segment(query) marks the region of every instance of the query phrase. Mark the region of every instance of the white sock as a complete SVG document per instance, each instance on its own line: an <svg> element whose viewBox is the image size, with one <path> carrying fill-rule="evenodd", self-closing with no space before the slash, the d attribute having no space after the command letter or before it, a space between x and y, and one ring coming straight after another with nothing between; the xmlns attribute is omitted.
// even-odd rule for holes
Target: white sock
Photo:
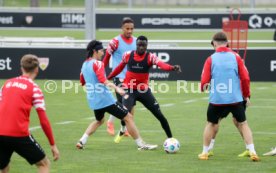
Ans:
<svg viewBox="0 0 276 173"><path fill-rule="evenodd" d="M125 132L126 130L126 126L121 126L120 132L121 130L121 132Z"/></svg>
<svg viewBox="0 0 276 173"><path fill-rule="evenodd" d="M256 154L255 147L254 149L254 144L252 143L253 144L249 144L246 146L250 152L251 153Z"/></svg>
<svg viewBox="0 0 276 173"><path fill-rule="evenodd" d="M246 143L245 146L246 150L249 150L248 145Z"/></svg>
<svg viewBox="0 0 276 173"><path fill-rule="evenodd" d="M85 133L84 133L80 140L82 143L82 144L86 144L87 141L89 136Z"/></svg>
<svg viewBox="0 0 276 173"><path fill-rule="evenodd" d="M115 119L116 118L112 115L110 115L108 121L108 122L112 122L113 123Z"/></svg>
<svg viewBox="0 0 276 173"><path fill-rule="evenodd" d="M201 152L206 153L208 153L208 148L210 147L206 146L203 146L203 151Z"/></svg>
<svg viewBox="0 0 276 173"><path fill-rule="evenodd" d="M138 137L140 138L135 139L135 141L137 145L138 146L142 146L144 144L144 140L143 142L142 138Z"/></svg>
<svg viewBox="0 0 276 173"><path fill-rule="evenodd" d="M215 140L216 139L211 139L211 141L208 148L208 151L212 150L214 148Z"/></svg>

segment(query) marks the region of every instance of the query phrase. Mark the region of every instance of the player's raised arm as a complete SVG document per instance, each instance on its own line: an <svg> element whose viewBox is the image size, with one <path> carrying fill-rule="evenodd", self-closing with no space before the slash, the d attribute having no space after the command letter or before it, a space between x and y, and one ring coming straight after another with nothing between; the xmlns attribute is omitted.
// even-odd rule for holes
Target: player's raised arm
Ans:
<svg viewBox="0 0 276 173"><path fill-rule="evenodd" d="M177 71L178 73L182 72L181 69L180 65L171 65L167 63L166 63L161 60L154 54L150 53L150 58L148 59L152 62L149 62L154 65L156 65L162 69L162 70L169 71Z"/></svg>
<svg viewBox="0 0 276 173"><path fill-rule="evenodd" d="M109 42L107 49L106 48L106 52L105 55L103 59L104 67L107 67L108 64L111 56L114 52L118 49L119 43L118 39L114 38Z"/></svg>
<svg viewBox="0 0 276 173"><path fill-rule="evenodd" d="M111 88L115 89L115 91L121 95L124 95L125 94L124 90L119 87L118 87L114 84L110 82L106 79L104 67L103 63L100 61L96 61L93 65L93 70L94 70L99 82Z"/></svg>
<svg viewBox="0 0 276 173"><path fill-rule="evenodd" d="M122 60L118 66L109 74L107 78L110 80L111 79L116 76L121 72L122 72L125 67L127 64L130 54L130 52L125 52L127 53L124 53Z"/></svg>

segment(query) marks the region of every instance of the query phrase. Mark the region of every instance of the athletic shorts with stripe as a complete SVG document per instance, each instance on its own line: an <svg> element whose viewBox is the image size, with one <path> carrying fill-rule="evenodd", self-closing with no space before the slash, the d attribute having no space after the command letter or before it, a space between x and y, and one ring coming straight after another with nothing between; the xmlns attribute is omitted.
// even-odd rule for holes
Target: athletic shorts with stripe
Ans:
<svg viewBox="0 0 276 173"><path fill-rule="evenodd" d="M116 103L109 106L105 107L101 109L94 110L94 113L97 121L101 121L103 119L105 112L107 112L112 115L116 117L121 120L125 118L124 117L128 114L128 110L119 102L117 101Z"/></svg>
<svg viewBox="0 0 276 173"><path fill-rule="evenodd" d="M9 163L13 152L15 152L27 160L31 165L36 163L40 161L45 158L45 153L41 147L34 138L30 135L31 136L23 137L16 137L4 136L0 136L0 169L4 169Z"/></svg>

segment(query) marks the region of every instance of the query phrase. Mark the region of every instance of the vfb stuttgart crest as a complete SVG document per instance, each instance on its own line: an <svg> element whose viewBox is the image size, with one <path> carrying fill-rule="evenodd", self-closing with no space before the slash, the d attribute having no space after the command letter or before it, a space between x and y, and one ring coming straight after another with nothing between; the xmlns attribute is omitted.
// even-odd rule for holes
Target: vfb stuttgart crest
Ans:
<svg viewBox="0 0 276 173"><path fill-rule="evenodd" d="M49 57L40 57L38 58L39 62L39 66L42 71L46 70L47 66L48 68L49 62Z"/></svg>
<svg viewBox="0 0 276 173"><path fill-rule="evenodd" d="M25 20L27 24L31 24L33 21L33 16L27 16L26 15Z"/></svg>

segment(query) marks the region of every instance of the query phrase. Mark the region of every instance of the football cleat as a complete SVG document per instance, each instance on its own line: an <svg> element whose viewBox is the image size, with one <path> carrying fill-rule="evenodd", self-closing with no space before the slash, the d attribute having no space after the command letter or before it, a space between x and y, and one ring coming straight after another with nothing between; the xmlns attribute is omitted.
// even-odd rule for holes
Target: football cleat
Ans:
<svg viewBox="0 0 276 173"><path fill-rule="evenodd" d="M115 134L114 126L113 122L107 122L107 131L109 135L114 136Z"/></svg>
<svg viewBox="0 0 276 173"><path fill-rule="evenodd" d="M250 153L249 150L245 150L244 152L238 155L238 157L250 157Z"/></svg>
<svg viewBox="0 0 276 173"><path fill-rule="evenodd" d="M214 154L213 150L209 150L211 151L208 151L208 157L214 156Z"/></svg>
<svg viewBox="0 0 276 173"><path fill-rule="evenodd" d="M116 143L120 143L120 142L124 136L120 131L119 131L117 135L115 136L114 141Z"/></svg>
<svg viewBox="0 0 276 173"><path fill-rule="evenodd" d="M126 130L124 133L125 138L126 137L129 137L130 135L128 131Z"/></svg>
<svg viewBox="0 0 276 173"><path fill-rule="evenodd" d="M82 150L80 149L84 149L84 144L80 141L76 144L76 148Z"/></svg>
<svg viewBox="0 0 276 173"><path fill-rule="evenodd" d="M268 152L263 154L265 156L272 156L276 155L276 147L270 149L272 150Z"/></svg>
<svg viewBox="0 0 276 173"><path fill-rule="evenodd" d="M250 153L250 159L255 162L261 161L260 160L260 159L256 153Z"/></svg>
<svg viewBox="0 0 276 173"><path fill-rule="evenodd" d="M208 158L208 153L202 153L198 155L198 158L201 160L208 160L209 156Z"/></svg>
<svg viewBox="0 0 276 173"><path fill-rule="evenodd" d="M139 146L138 145L138 149L139 151L144 150L153 150L157 148L159 146L157 145L148 144L144 143L143 145Z"/></svg>

